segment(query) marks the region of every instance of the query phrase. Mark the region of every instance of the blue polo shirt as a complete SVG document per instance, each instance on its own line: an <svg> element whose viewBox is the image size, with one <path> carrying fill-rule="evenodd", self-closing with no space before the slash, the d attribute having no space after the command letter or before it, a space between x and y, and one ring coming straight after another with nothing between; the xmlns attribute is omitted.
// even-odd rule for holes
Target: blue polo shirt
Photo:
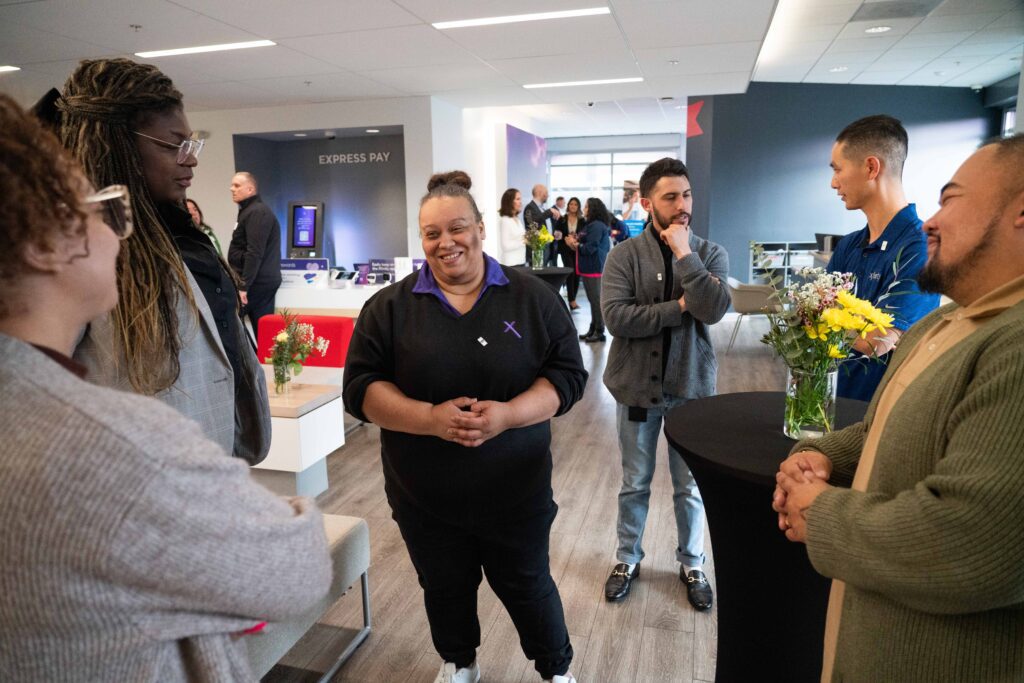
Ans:
<svg viewBox="0 0 1024 683"><path fill-rule="evenodd" d="M894 216L878 239L871 243L868 227L847 235L836 245L827 267L828 272L852 272L856 278L855 294L893 315L895 327L904 331L939 305L939 295L922 293L915 279L927 260L927 242L914 204L909 204ZM859 359L841 364L838 380L838 396L869 402L885 371L891 353L878 360L869 359L855 352ZM892 283L899 281L888 296L880 301Z"/></svg>

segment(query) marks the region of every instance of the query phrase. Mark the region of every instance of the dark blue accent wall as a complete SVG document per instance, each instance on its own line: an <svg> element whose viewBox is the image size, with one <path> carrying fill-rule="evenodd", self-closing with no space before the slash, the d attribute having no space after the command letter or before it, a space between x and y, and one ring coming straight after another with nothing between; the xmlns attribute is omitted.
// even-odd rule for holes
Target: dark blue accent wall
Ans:
<svg viewBox="0 0 1024 683"><path fill-rule="evenodd" d="M234 149L236 170L252 172L258 179L261 198L272 208L282 227L282 250L287 249L287 210L289 201L324 201L324 255L334 264L350 268L357 262L408 255L404 145L404 135L285 141L269 140L242 135L234 135Z"/></svg>
<svg viewBox="0 0 1024 683"><path fill-rule="evenodd" d="M751 83L746 94L690 98L690 103L702 99L707 101L699 119L704 135L687 139L687 160L695 179L694 231L724 246L729 253L731 275L745 281L748 273L748 246L750 241L813 241L815 232L845 233L864 225L863 213L847 212L831 188L830 153L836 135L850 122L867 115L883 113L898 117L909 131L910 151L904 177L908 201L917 203L921 218L929 216L937 200L939 188L978 143L998 132L998 113L984 108L980 94L965 88L759 83Z"/></svg>

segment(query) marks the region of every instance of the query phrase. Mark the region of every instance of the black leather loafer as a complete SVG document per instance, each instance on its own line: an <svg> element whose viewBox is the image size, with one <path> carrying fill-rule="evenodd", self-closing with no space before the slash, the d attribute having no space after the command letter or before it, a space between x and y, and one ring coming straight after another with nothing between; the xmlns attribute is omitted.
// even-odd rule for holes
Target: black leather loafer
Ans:
<svg viewBox="0 0 1024 683"><path fill-rule="evenodd" d="M692 606L699 611L707 611L712 607L713 599L713 592L711 587L704 572L700 570L693 570L686 574L684 567L680 567L680 579L687 584L688 599Z"/></svg>
<svg viewBox="0 0 1024 683"><path fill-rule="evenodd" d="M628 570L628 565L624 563L618 563L614 568L605 585L605 596L608 601L617 601L626 597L630 590L632 581L639 576L639 564L637 564L631 574Z"/></svg>
<svg viewBox="0 0 1024 683"><path fill-rule="evenodd" d="M598 342L602 342L606 341L606 336L602 333L594 333L587 336L584 341L589 343Z"/></svg>

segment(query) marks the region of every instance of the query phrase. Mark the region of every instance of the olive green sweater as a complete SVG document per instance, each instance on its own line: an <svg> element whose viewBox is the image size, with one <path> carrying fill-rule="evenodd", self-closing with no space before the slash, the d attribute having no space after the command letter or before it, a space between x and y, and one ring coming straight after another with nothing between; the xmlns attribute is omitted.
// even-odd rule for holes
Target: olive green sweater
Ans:
<svg viewBox="0 0 1024 683"><path fill-rule="evenodd" d="M821 494L807 512L809 556L817 572L847 582L839 633L833 681L856 682L1024 681L1024 302L1006 310L943 355L909 385L887 419L866 493L838 487ZM800 442L824 452L833 462L832 485L850 487L878 398L892 375L925 332L956 305L934 311L905 334L863 422L814 441Z"/></svg>

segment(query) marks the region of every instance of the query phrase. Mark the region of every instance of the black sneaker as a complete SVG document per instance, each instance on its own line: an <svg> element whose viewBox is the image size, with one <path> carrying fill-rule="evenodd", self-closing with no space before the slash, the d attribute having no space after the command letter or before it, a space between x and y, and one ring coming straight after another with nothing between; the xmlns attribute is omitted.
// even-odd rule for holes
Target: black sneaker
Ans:
<svg viewBox="0 0 1024 683"><path fill-rule="evenodd" d="M630 590L632 581L639 576L639 564L636 565L631 574L629 571L629 565L624 563L620 563L615 565L613 570L606 582L605 589L605 596L608 601L617 601L626 597Z"/></svg>
<svg viewBox="0 0 1024 683"><path fill-rule="evenodd" d="M680 580L686 583L687 587L688 599L692 606L699 611L707 611L712 607L713 599L713 594L712 589L703 571L699 570L692 570L688 573L685 572L685 568L680 566Z"/></svg>
<svg viewBox="0 0 1024 683"><path fill-rule="evenodd" d="M584 341L589 343L596 342L602 342L606 341L606 337L603 333L599 333L595 332L585 337Z"/></svg>

